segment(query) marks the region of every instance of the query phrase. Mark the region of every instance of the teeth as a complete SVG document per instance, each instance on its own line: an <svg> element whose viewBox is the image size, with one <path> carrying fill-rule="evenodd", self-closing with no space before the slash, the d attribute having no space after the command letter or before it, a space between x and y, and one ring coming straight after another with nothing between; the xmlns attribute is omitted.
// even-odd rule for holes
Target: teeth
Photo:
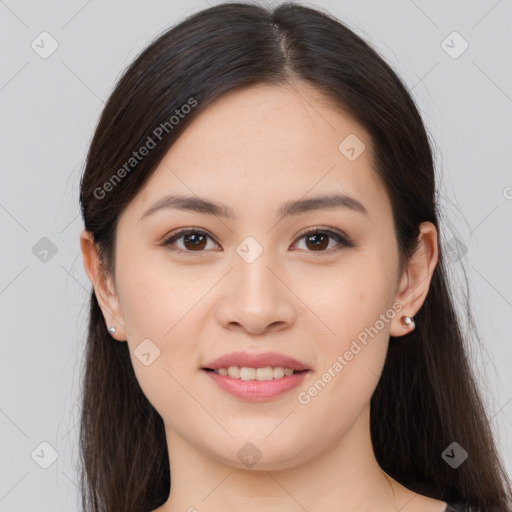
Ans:
<svg viewBox="0 0 512 512"><path fill-rule="evenodd" d="M222 368L213 371L218 374L228 376L232 378L246 380L256 380L260 381L276 379L286 376L290 376L295 373L293 369L291 369L280 367L268 367L260 368L240 367L232 366L228 368Z"/></svg>

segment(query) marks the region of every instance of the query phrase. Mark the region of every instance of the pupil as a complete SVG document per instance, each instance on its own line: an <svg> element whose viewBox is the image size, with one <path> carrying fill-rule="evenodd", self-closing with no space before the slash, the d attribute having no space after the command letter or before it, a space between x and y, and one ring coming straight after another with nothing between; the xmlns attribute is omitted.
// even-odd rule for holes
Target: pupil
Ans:
<svg viewBox="0 0 512 512"><path fill-rule="evenodd" d="M309 242L318 237L322 237L323 238L323 242L326 242L328 238L328 237L323 234L315 234L313 235L312 235L307 238L308 242ZM315 244L312 246L318 249L318 248L322 248L322 249L328 246L328 242L326 243Z"/></svg>
<svg viewBox="0 0 512 512"><path fill-rule="evenodd" d="M205 238L204 235L200 234L194 234L190 235L185 235L184 242L185 245L188 249L187 245L191 240L192 239L196 241L192 241L192 247L197 248L202 248L202 246L200 246L201 242L204 242L204 240L199 240L199 238Z"/></svg>

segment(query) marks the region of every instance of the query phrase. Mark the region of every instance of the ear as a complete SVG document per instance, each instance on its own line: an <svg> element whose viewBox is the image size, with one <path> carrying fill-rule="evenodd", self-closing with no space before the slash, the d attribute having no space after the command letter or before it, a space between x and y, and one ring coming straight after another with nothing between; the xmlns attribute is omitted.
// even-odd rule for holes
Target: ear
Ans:
<svg viewBox="0 0 512 512"><path fill-rule="evenodd" d="M423 222L420 226L420 230L419 239L416 251L410 259L402 276L398 291L395 300L401 303L404 308L393 319L391 323L390 335L396 337L402 336L409 333L412 329L411 327L405 327L400 319L404 315L412 317L416 314L423 304L428 293L432 275L437 264L438 260L438 233L436 227L430 222Z"/></svg>
<svg viewBox="0 0 512 512"><path fill-rule="evenodd" d="M106 275L100 261L96 245L94 241L93 236L89 231L83 230L80 236L80 243L84 267L87 274L94 288L94 291L106 323L105 330L111 325L116 326L116 332L110 335L119 341L125 341L127 337L120 305L113 282L112 276Z"/></svg>

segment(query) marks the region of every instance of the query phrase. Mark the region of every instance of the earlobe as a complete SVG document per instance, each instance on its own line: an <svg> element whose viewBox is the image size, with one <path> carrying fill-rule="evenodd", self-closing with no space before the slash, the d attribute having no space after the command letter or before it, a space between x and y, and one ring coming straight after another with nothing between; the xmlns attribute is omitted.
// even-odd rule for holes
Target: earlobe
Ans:
<svg viewBox="0 0 512 512"><path fill-rule="evenodd" d="M85 230L83 230L80 236L80 242L84 268L94 289L94 291L105 320L105 328L115 339L126 340L124 323L118 298L113 285L111 276L105 274L102 268L95 242L91 233Z"/></svg>
<svg viewBox="0 0 512 512"><path fill-rule="evenodd" d="M416 327L414 317L422 306L427 296L430 286L431 279L438 260L438 235L436 227L430 222L423 222L420 226L420 234L417 239L417 248L415 252L408 262L400 284L400 288L395 300L401 303L403 307L399 314L392 322L390 332L391 336L398 337L409 333Z"/></svg>
<svg viewBox="0 0 512 512"><path fill-rule="evenodd" d="M416 311L411 309L410 303L405 298L410 288L408 270L407 268L402 276L398 294L396 297L395 301L400 303L401 308L391 324L390 335L395 337L399 337L409 333L415 329L416 325L414 318Z"/></svg>

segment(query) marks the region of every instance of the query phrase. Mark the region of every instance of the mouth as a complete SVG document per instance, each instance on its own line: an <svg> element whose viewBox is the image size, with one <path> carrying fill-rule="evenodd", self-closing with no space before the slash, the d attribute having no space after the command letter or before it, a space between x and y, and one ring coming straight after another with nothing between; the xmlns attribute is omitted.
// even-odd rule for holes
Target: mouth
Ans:
<svg viewBox="0 0 512 512"><path fill-rule="evenodd" d="M262 402L274 399L285 394L300 385L311 371L310 369L302 370L296 370L280 367L266 367L262 368L238 367L233 367L214 369L205 367L201 369L206 378L215 385L223 392L227 393L241 400L251 402Z"/></svg>
<svg viewBox="0 0 512 512"><path fill-rule="evenodd" d="M226 354L212 361L206 362L202 368L205 370L219 371L221 375L228 375L237 378L236 373L233 369L238 368L248 381L251 379L251 374L255 369L259 375L269 379L270 370L275 371L278 378L284 376L279 374L288 369L287 376L290 371L298 372L311 369L307 364L300 361L291 356L275 352L253 353L242 351Z"/></svg>
<svg viewBox="0 0 512 512"><path fill-rule="evenodd" d="M201 368L204 372L209 372L228 377L234 379L248 381L256 380L257 381L267 381L290 377L297 374L301 374L310 372L310 369L301 370L297 370L281 367L267 367L261 368L239 367L231 366L233 367L215 369L209 368Z"/></svg>

